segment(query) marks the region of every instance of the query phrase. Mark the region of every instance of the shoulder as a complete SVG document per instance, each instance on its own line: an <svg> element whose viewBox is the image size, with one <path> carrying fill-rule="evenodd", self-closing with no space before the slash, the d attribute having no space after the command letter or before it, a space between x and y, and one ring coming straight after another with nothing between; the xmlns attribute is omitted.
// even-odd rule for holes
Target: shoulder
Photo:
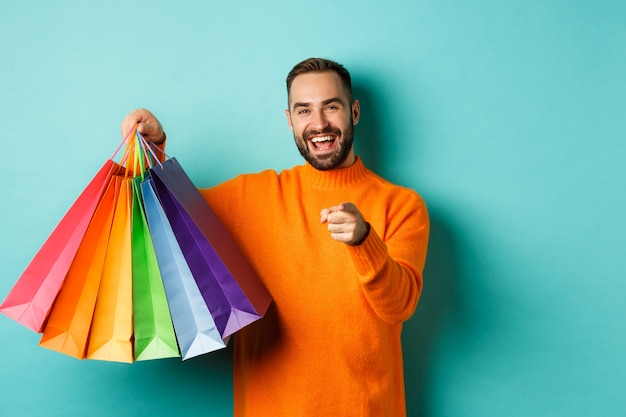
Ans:
<svg viewBox="0 0 626 417"><path fill-rule="evenodd" d="M268 169L253 173L243 173L214 186L201 190L203 194L212 198L245 198L245 196L253 196L257 198L265 194L271 193L272 189L280 188L281 184L293 177L293 172L296 168L292 168L278 172L272 169Z"/></svg>
<svg viewBox="0 0 626 417"><path fill-rule="evenodd" d="M367 180L373 191L378 191L379 194L386 195L391 203L396 206L402 206L416 210L421 209L426 210L426 204L424 199L418 192L411 188L394 183L367 169Z"/></svg>
<svg viewBox="0 0 626 417"><path fill-rule="evenodd" d="M199 189L200 193L213 209L221 216L233 215L241 210L247 210L258 205L263 205L266 200L271 198L277 181L278 175L274 170L266 170L256 173L250 173L240 174L234 177L209 188L203 188Z"/></svg>
<svg viewBox="0 0 626 417"><path fill-rule="evenodd" d="M214 189L227 188L231 189L243 187L254 186L275 181L278 177L278 172L269 169L254 173L248 173L240 174L213 187Z"/></svg>

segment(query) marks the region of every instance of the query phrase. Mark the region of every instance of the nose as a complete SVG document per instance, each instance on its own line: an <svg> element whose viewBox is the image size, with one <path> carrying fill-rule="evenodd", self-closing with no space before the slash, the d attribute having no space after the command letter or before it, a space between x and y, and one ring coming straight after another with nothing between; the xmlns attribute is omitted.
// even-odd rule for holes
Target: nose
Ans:
<svg viewBox="0 0 626 417"><path fill-rule="evenodd" d="M311 127L316 130L321 131L328 127L329 123L327 118L323 111L319 110L314 112L313 113L313 117L311 121Z"/></svg>

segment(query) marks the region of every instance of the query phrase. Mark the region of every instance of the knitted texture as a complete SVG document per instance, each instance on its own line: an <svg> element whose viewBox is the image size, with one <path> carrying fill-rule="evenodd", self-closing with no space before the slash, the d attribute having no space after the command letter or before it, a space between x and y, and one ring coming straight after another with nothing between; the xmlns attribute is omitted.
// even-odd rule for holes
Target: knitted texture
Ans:
<svg viewBox="0 0 626 417"><path fill-rule="evenodd" d="M422 272L425 261L429 228L427 211L423 201L414 191L389 183L364 167L359 158L348 168L321 172L307 164L277 173L273 171L241 175L216 187L199 190L232 234L272 295L274 303L265 318L245 328L235 336L234 369L235 417L277 416L387 416L400 417L406 415L401 340L402 323L414 313L422 287ZM326 225L320 223L320 210L348 201L354 203L371 227L369 235L361 245L349 246L332 239Z"/></svg>

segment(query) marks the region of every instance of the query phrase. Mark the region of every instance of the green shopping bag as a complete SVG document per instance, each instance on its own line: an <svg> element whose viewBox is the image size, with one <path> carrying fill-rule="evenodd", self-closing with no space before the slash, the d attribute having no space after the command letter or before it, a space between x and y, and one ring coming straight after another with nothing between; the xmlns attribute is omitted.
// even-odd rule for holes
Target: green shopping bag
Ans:
<svg viewBox="0 0 626 417"><path fill-rule="evenodd" d="M138 176L133 181L132 238L133 309L134 319L135 361L174 357L180 357L180 355L161 276L149 230L142 202L140 184L142 177Z"/></svg>

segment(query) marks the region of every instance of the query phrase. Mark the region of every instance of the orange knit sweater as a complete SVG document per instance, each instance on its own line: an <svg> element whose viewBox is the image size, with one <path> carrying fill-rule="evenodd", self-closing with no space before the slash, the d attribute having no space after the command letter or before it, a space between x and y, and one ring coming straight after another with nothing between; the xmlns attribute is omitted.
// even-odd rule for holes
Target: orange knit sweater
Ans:
<svg viewBox="0 0 626 417"><path fill-rule="evenodd" d="M267 416L271 417L344 416L400 417L406 415L401 344L402 323L414 312L422 287L422 270L425 262L429 225L426 208L421 198L411 190L391 184L365 168L359 158L351 167L330 171L318 171L308 164L277 173L268 170L257 174L241 175L216 187L200 190L242 248L274 299L274 304L266 316L235 335L234 381L235 417ZM360 246L351 247L332 239L326 225L320 224L320 210L346 201L353 202L371 226L370 234Z"/></svg>

